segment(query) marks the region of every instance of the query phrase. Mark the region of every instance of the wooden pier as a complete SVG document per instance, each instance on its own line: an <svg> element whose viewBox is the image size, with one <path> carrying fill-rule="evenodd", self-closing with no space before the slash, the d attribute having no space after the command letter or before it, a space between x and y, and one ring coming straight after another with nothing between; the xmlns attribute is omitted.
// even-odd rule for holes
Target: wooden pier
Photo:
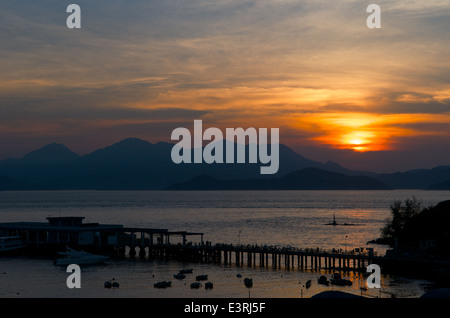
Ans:
<svg viewBox="0 0 450 318"><path fill-rule="evenodd" d="M400 257L387 257L364 251L348 251L290 248L247 245L217 244L206 243L201 245L184 245L179 244L159 245L154 245L150 248L140 247L140 257L144 259L175 259L188 262L214 263L219 265L254 268L270 268L276 270L323 271L342 271L366 273L368 265L373 264L379 265L383 273L400 274L408 274L425 277L435 271L440 272L443 268L448 272L450 268L450 260L415 259ZM134 257L136 253L132 253L127 256Z"/></svg>
<svg viewBox="0 0 450 318"><path fill-rule="evenodd" d="M238 266L283 268L289 270L294 268L319 270L324 268L335 269L361 270L371 263L381 258L365 253L345 253L341 251L326 251L315 249L305 249L251 245L213 244L203 241L203 233L198 233L183 231L169 231L165 229L126 227L119 225L91 223L83 223L83 217L49 217L47 223L27 222L0 223L0 235L19 236L29 248L41 253L46 250L61 250L67 246L105 254L113 254L119 256L149 258L168 258L199 262L212 262Z"/></svg>
<svg viewBox="0 0 450 318"><path fill-rule="evenodd" d="M0 235L20 237L29 250L39 253L62 250L67 246L103 254L114 255L122 257L140 257L144 259L176 259L184 261L200 262L205 263L209 262L218 264L291 270L335 270L364 271L369 264L378 264L384 269L398 269L403 272L407 269L419 269L423 271L437 267L450 269L450 261L426 260L417 260L388 257L374 254L370 249L354 249L350 251L334 250L329 251L309 248L278 247L254 245L213 244L203 240L203 233L199 233L183 231L170 231L166 229L140 228L125 227L118 225L91 223L83 223L83 217L49 217L47 223L39 222L22 222L0 223Z"/></svg>
<svg viewBox="0 0 450 318"><path fill-rule="evenodd" d="M298 269L303 270L341 269L342 270L359 271L364 270L370 264L378 262L383 257L364 253L348 253L340 251L327 251L315 249L305 249L259 246L250 246L226 244L218 244L212 245L207 242L207 244L186 246L176 245L155 245L145 251L140 253L141 257L156 258L174 258L209 263L214 263L228 265L281 269L288 270ZM133 256L137 254L133 252L129 256Z"/></svg>

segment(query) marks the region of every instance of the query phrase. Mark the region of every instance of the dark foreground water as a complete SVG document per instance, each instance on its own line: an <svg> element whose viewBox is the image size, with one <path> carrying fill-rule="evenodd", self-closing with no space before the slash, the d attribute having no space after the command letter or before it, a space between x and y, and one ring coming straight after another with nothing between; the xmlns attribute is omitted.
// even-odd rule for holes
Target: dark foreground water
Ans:
<svg viewBox="0 0 450 318"><path fill-rule="evenodd" d="M205 233L204 239L213 243L253 244L319 248L327 249L338 248L350 250L359 247L373 247L377 253L384 253L387 247L365 243L379 236L379 230L390 213L389 206L394 200L403 200L415 196L427 206L450 198L448 191L403 190L399 191L215 191L208 192L119 191L0 192L0 222L30 221L45 222L47 216L84 216L87 222L97 222L105 224L121 224L125 226L161 228ZM107 265L82 266L81 289L72 290L66 287L67 274L64 268L54 266L51 259L39 258L0 256L0 297L248 297L250 292L250 297L309 297L323 290L342 290L361 295L360 287L365 285L365 279L358 274L345 274L355 282L351 287L322 286L317 284L317 277L323 274L330 276L331 272L322 272L241 267L210 264L183 264L176 261L163 262L134 259L111 260ZM370 296L388 297L393 293L398 297L419 297L429 283L425 280L382 275L382 290L370 290L363 293ZM207 274L215 287L211 290L192 290L189 286L198 274ZM194 268L194 273L181 282L172 276L185 267ZM102 283L114 277L120 284L120 289L105 289ZM154 289L153 284L162 280L172 280L172 287L165 289ZM244 277L252 277L255 285L251 290L245 288L242 281ZM355 226L327 226L335 214L338 223L351 223ZM308 289L302 287L309 278L314 284Z"/></svg>

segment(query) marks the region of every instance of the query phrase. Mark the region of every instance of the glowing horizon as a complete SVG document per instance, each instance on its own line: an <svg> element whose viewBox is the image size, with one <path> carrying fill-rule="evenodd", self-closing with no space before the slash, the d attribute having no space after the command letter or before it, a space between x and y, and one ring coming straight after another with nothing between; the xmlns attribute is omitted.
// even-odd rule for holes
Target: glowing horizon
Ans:
<svg viewBox="0 0 450 318"><path fill-rule="evenodd" d="M349 151L355 155L403 151L423 153L423 146L439 153L443 141L450 140L450 43L442 37L450 27L450 5L447 1L396 3L379 1L383 17L382 29L374 30L367 29L365 6L356 0L339 3L327 0L320 2L279 0L268 2L246 0L241 2L196 0L166 3L127 2L118 0L110 7L108 1L79 1L83 14L83 28L69 31L65 26L65 6L8 0L0 14L2 39L0 65L0 142L2 159L24 153L34 145L57 141L65 143L78 152L83 153L126 137L137 137L151 141L168 141L173 128L188 125L194 119L202 119L205 125L217 127L255 127L280 128L280 141L294 147L313 159L325 161L324 154L338 156ZM436 154L427 164L446 164L450 158ZM390 158L385 165L394 164Z"/></svg>

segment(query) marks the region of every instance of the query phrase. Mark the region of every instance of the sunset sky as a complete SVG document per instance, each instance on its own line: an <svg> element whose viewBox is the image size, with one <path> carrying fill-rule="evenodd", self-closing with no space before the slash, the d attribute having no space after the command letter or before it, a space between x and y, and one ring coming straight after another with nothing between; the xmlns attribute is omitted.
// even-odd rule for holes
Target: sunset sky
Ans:
<svg viewBox="0 0 450 318"><path fill-rule="evenodd" d="M81 155L128 137L137 137L153 142L170 140L171 131L178 127L192 128L194 119L202 119L205 127L251 127L280 128L280 141L304 156L322 162L332 160L348 168L385 172L450 164L450 2L446 0L373 1L381 7L381 29L368 29L366 7L373 2L358 0L325 1L301 0L87 0L59 1L4 0L1 4L0 18L0 159L19 157L50 142L60 142ZM81 29L68 29L66 7L76 2L82 9Z"/></svg>

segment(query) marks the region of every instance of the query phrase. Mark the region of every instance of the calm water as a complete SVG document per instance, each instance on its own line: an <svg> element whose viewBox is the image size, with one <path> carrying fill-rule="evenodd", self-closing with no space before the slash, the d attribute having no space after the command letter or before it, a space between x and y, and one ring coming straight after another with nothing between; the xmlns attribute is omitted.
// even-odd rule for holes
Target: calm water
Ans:
<svg viewBox="0 0 450 318"><path fill-rule="evenodd" d="M450 198L449 191L402 190L398 191L216 191L206 192L120 191L0 192L0 222L30 221L45 222L47 216L84 216L87 222L97 222L105 224L121 224L132 227L147 227L204 232L204 240L224 243L261 244L286 246L352 249L356 247L367 247L366 242L378 237L380 228L389 214L389 206L393 201L407 199L414 195L428 206ZM312 288L303 289L303 297L309 297L322 290L338 289L360 294L359 287L366 284L359 275L348 274L355 282L352 287L324 287L316 283L316 278L325 273L278 270L206 264L182 264L175 261L166 262L142 260L112 260L106 265L82 267L82 289L69 290L65 284L68 275L64 268L54 267L52 260L21 257L1 257L0 259L0 297L248 297L248 291L236 274L254 278L254 286L251 290L251 297L300 297L303 284L309 279L313 280ZM391 292L398 297L419 297L423 292L426 281L401 277L383 276L383 294L376 290L366 293L373 296L388 297ZM183 281L178 281L172 277L180 268L194 267L194 275L207 274L214 285L214 290L192 290L188 287L193 280L190 276ZM122 285L116 290L104 289L102 284L113 277ZM162 280L172 280L173 287L162 290L153 288L153 283ZM338 223L351 223L355 226L326 226L333 218L334 214ZM379 253L384 253L386 246L370 245Z"/></svg>

